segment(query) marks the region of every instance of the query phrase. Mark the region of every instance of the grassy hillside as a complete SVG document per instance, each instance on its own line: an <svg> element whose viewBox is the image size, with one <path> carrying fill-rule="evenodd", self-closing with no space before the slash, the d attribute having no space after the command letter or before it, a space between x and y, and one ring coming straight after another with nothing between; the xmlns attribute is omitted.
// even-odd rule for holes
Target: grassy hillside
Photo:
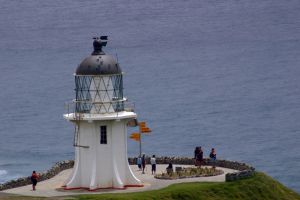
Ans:
<svg viewBox="0 0 300 200"><path fill-rule="evenodd" d="M266 200L300 200L300 195L287 188L281 184L270 177L262 173L256 173L254 177L234 182L220 183L192 183L176 184L160 190L136 193L122 194L89 195L74 196L75 199L83 200L88 199L92 200L95 199L108 199L112 200L119 199L124 200L131 199L142 200L140 199L152 200L156 199L171 200L203 200Z"/></svg>

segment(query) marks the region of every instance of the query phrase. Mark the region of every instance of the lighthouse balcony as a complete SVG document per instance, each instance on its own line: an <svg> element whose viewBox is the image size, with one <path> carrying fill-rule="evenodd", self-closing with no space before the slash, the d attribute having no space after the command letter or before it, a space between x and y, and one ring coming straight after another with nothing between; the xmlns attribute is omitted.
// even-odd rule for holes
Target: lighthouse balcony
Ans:
<svg viewBox="0 0 300 200"><path fill-rule="evenodd" d="M67 102L65 105L65 111L64 118L65 118L72 121L73 120L106 120L115 119L132 118L136 118L136 114L134 112L134 105L133 103L128 101L124 98L123 100L110 101L106 102L98 102L82 101L78 101L74 100L71 102Z"/></svg>

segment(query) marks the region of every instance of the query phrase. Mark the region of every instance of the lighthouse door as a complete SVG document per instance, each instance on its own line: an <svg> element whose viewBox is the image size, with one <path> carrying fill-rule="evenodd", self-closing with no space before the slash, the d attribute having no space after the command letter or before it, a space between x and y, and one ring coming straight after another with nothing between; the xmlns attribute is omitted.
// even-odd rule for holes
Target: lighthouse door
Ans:
<svg viewBox="0 0 300 200"><path fill-rule="evenodd" d="M107 144L107 126L100 126L100 144Z"/></svg>

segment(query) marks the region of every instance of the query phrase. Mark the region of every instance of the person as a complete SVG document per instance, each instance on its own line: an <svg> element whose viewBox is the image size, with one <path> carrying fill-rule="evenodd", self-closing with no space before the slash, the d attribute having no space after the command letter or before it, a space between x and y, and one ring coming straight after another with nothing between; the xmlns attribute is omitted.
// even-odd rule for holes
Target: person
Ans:
<svg viewBox="0 0 300 200"><path fill-rule="evenodd" d="M39 177L37 173L35 172L37 171L33 171L31 176L32 188L34 192L36 189L37 182Z"/></svg>
<svg viewBox="0 0 300 200"><path fill-rule="evenodd" d="M197 166L197 158L200 151L199 152L199 147L196 147L194 151L194 154L195 166Z"/></svg>
<svg viewBox="0 0 300 200"><path fill-rule="evenodd" d="M210 155L210 160L214 169L215 169L216 157L216 152L214 148L212 148L209 157Z"/></svg>
<svg viewBox="0 0 300 200"><path fill-rule="evenodd" d="M203 160L203 152L201 147L196 147L196 148L194 152L194 157L196 161L195 164L196 166L201 167Z"/></svg>
<svg viewBox="0 0 300 200"><path fill-rule="evenodd" d="M151 171L152 171L152 175L156 173L156 160L155 155L153 155L150 160L151 166L152 166Z"/></svg>
<svg viewBox="0 0 300 200"><path fill-rule="evenodd" d="M145 170L146 162L145 154L143 154L141 159L142 161L142 174L145 174Z"/></svg>
<svg viewBox="0 0 300 200"><path fill-rule="evenodd" d="M137 158L137 164L140 171L142 169L141 164L142 164L142 160L140 156Z"/></svg>
<svg viewBox="0 0 300 200"><path fill-rule="evenodd" d="M169 173L169 175L173 173L173 167L172 163L169 163L168 167L166 169L168 175Z"/></svg>

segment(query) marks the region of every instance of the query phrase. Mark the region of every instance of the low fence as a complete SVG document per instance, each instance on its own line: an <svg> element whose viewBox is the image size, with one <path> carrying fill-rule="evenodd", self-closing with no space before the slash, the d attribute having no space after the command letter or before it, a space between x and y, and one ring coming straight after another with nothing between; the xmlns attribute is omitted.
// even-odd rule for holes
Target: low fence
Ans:
<svg viewBox="0 0 300 200"><path fill-rule="evenodd" d="M253 167L244 163L234 161L222 160L216 160L215 166L233 169L238 171L238 172L226 174L226 181L233 181L249 177L253 175L255 171ZM47 180L53 177L62 171L68 169L72 168L74 164L74 160L67 160L61 161L56 163L48 170L44 172L40 173L39 181ZM157 164L168 164L170 163L175 164L190 165L194 165L195 162L193 158L183 157L156 157ZM9 181L3 184L0 184L0 191L3 190L19 187L31 184L30 176ZM136 163L137 158L129 158L128 160L131 165L137 164ZM204 159L203 165L207 165L211 166L212 164L209 159ZM146 157L146 163L150 163L150 157Z"/></svg>

